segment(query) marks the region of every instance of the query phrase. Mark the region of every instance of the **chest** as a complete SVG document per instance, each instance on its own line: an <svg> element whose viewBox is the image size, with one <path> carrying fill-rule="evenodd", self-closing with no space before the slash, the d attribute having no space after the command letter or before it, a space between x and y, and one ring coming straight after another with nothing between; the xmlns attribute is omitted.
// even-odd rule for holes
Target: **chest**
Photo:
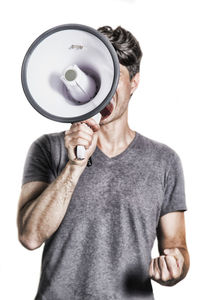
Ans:
<svg viewBox="0 0 200 300"><path fill-rule="evenodd" d="M73 194L71 204L82 212L94 215L99 214L112 212L118 214L122 210L127 210L132 214L140 213L145 215L149 212L157 217L163 201L163 175L159 167L154 164L137 162L130 163L103 165L96 165L85 169L80 178Z"/></svg>

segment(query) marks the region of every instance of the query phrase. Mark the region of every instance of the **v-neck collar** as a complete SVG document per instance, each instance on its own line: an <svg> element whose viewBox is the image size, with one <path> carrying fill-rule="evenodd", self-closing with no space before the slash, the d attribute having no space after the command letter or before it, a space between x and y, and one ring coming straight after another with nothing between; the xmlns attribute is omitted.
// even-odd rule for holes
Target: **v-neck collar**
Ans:
<svg viewBox="0 0 200 300"><path fill-rule="evenodd" d="M119 159L123 157L130 149L133 145L135 145L136 142L139 135L140 134L136 131L135 130L135 135L133 139L129 144L125 150L117 155L113 157L111 157L107 156L104 152L102 152L100 148L97 145L95 152L97 152L104 160L109 161L114 161Z"/></svg>

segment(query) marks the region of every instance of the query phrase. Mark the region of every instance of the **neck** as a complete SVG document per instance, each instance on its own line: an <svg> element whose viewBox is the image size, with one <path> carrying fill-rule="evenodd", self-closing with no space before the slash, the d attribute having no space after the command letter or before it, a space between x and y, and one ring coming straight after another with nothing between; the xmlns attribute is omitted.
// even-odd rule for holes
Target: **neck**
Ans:
<svg viewBox="0 0 200 300"><path fill-rule="evenodd" d="M107 154L111 157L118 154L128 147L135 135L135 132L131 130L128 124L128 108L121 117L107 124L102 124L100 127L99 135L97 145L103 152Z"/></svg>

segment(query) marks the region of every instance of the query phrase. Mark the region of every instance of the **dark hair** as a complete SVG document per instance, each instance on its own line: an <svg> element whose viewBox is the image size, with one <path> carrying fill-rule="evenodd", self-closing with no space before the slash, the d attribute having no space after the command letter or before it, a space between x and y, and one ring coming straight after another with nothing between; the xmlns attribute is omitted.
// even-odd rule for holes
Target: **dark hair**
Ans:
<svg viewBox="0 0 200 300"><path fill-rule="evenodd" d="M139 43L136 39L131 33L120 26L119 25L116 29L112 29L112 27L108 26L105 26L98 28L98 31L105 35L109 39L116 51L120 64L126 66L129 72L130 78L131 79L135 74L139 72L140 68L140 63L142 56L142 52Z"/></svg>

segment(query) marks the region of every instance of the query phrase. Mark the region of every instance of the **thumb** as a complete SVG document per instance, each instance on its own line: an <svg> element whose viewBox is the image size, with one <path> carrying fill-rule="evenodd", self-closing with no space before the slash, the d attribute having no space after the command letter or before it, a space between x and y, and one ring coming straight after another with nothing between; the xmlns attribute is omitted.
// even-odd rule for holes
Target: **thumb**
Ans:
<svg viewBox="0 0 200 300"><path fill-rule="evenodd" d="M170 255L172 251L172 249L164 249L164 251L163 251L165 255Z"/></svg>
<svg viewBox="0 0 200 300"><path fill-rule="evenodd" d="M163 251L165 255L174 255L175 253L175 249L173 248L171 249L164 249L164 251Z"/></svg>

